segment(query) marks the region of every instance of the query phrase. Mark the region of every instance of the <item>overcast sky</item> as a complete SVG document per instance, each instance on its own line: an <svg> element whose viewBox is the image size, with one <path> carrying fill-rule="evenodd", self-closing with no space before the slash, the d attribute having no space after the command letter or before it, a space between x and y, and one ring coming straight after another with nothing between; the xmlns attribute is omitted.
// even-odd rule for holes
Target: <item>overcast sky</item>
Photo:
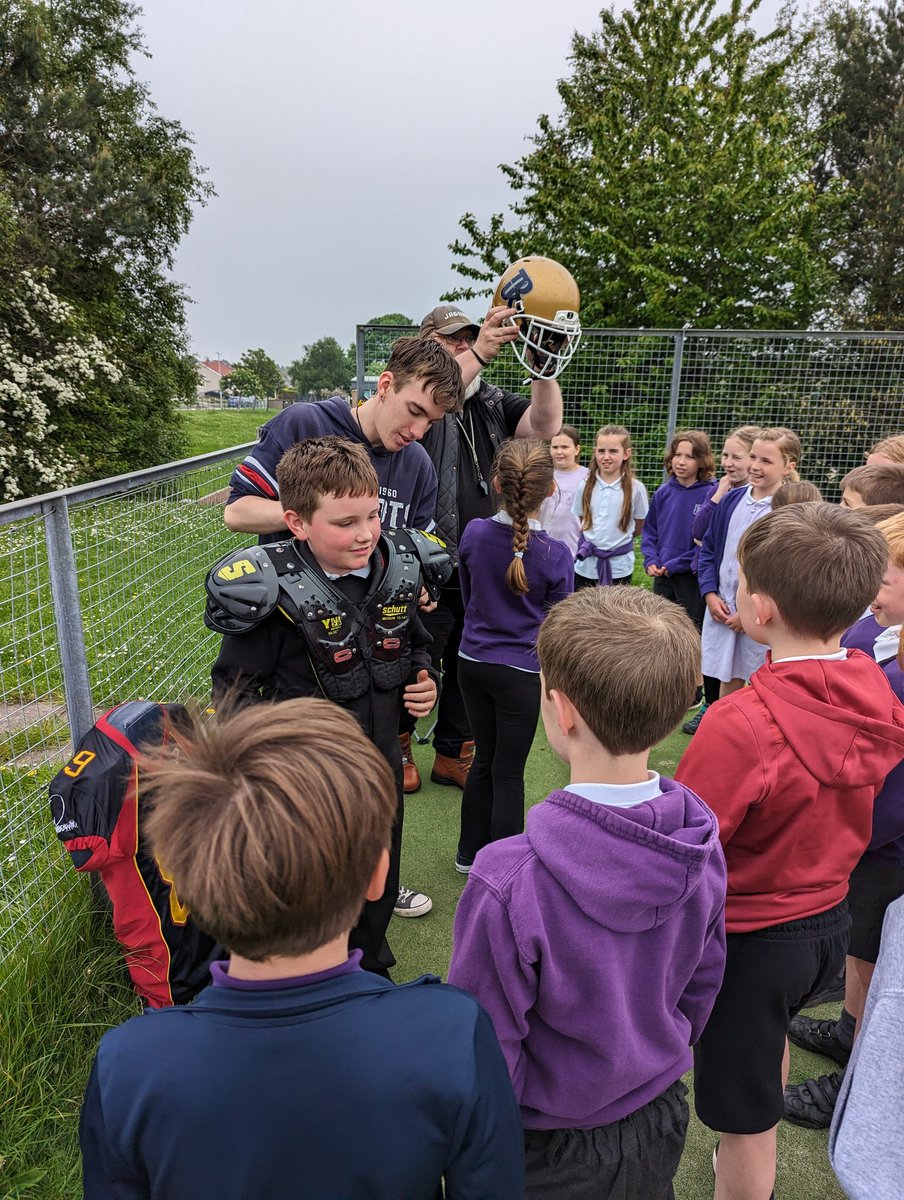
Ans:
<svg viewBox="0 0 904 1200"><path fill-rule="evenodd" d="M515 0L514 4L463 0L452 6L429 0L255 0L144 0L140 23L151 58L135 61L161 114L180 121L194 138L196 154L218 194L196 216L177 256L175 274L192 296L187 322L196 354L236 360L245 349L261 346L283 365L302 354L304 345L330 334L345 345L354 340L354 326L382 313L400 311L418 321L457 280L449 250L463 212L474 211L482 223L512 200L498 164L515 162L526 150L540 113L559 113L556 82L569 73L567 57L573 30L589 33L598 25L599 0ZM780 0L763 0L756 24L768 29ZM470 305L479 318L483 302Z"/></svg>

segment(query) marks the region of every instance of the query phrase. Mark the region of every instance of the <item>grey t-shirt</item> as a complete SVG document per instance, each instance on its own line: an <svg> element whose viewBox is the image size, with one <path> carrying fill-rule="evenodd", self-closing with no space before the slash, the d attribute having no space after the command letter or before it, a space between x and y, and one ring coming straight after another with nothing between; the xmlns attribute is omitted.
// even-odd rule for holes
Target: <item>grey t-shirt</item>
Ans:
<svg viewBox="0 0 904 1200"><path fill-rule="evenodd" d="M899 1200L904 1192L904 1000L904 897L888 907L882 931L880 954L868 994L862 1027L844 1077L830 1132L829 1155L836 1174L850 1200Z"/></svg>

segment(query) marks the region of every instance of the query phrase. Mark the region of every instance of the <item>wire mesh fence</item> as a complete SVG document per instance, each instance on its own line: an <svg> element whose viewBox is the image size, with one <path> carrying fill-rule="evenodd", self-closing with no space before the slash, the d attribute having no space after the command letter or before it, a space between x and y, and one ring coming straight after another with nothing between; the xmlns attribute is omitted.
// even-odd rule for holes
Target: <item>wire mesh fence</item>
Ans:
<svg viewBox="0 0 904 1200"><path fill-rule="evenodd" d="M0 865L0 958L37 936L77 877L59 846L49 815L46 785L70 755L72 745L100 712L128 699L203 700L208 695L210 667L218 639L202 625L204 572L242 535L230 534L223 524L222 506L232 465L247 447L236 447L229 451L0 508Z"/></svg>
<svg viewBox="0 0 904 1200"><path fill-rule="evenodd" d="M837 480L862 462L871 445L885 435L904 430L904 333L888 333L692 330L663 331L588 329L568 370L561 376L565 421L581 430L586 457L597 428L609 423L625 425L632 435L638 472L651 489L661 481L661 458L673 431L700 427L710 433L717 456L726 433L740 424L787 425L800 435L804 451L800 473L823 489L827 499L838 498ZM395 338L415 332L412 328L359 325L357 343L359 388L382 369ZM523 370L507 350L483 374L488 381L513 392L527 391Z"/></svg>

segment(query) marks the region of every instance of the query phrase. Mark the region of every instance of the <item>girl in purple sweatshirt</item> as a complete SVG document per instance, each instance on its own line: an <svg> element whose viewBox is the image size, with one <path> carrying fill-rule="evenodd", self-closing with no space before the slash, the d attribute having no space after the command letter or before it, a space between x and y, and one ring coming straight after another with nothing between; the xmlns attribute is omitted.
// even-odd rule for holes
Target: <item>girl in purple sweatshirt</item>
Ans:
<svg viewBox="0 0 904 1200"><path fill-rule="evenodd" d="M568 546L544 533L539 522L540 505L555 489L553 464L545 441L517 438L504 443L497 454L492 485L502 498L501 510L490 518L472 520L466 527L459 546L459 572L465 612L459 655L459 682L476 744L475 755L462 796L461 833L454 866L467 875L478 851L492 841L522 832L524 825L524 766L534 737L540 709L539 667L534 644L547 609L574 590L573 558Z"/></svg>

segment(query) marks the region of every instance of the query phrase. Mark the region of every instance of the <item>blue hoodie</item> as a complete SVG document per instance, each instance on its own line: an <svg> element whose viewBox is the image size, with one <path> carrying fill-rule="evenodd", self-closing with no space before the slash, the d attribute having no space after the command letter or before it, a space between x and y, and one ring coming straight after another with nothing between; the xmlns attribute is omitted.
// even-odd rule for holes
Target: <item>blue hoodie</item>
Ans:
<svg viewBox="0 0 904 1200"><path fill-rule="evenodd" d="M645 567L651 565L664 566L670 575L693 572L698 549L693 541L692 522L716 488L716 481L697 481L686 487L672 475L653 495L641 536L641 548Z"/></svg>

